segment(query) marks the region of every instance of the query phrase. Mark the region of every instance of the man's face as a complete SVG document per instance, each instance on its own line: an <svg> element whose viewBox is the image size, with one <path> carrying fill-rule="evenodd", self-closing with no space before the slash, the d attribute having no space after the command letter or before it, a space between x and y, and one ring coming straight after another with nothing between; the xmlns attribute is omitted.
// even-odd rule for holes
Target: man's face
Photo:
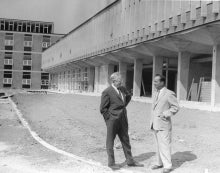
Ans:
<svg viewBox="0 0 220 173"><path fill-rule="evenodd" d="M121 86L122 84L122 79L120 77L118 78L117 79L113 81L114 86L117 88Z"/></svg>
<svg viewBox="0 0 220 173"><path fill-rule="evenodd" d="M165 83L160 80L160 76L156 76L154 79L154 85L157 90L161 90L159 89L163 88L164 84Z"/></svg>

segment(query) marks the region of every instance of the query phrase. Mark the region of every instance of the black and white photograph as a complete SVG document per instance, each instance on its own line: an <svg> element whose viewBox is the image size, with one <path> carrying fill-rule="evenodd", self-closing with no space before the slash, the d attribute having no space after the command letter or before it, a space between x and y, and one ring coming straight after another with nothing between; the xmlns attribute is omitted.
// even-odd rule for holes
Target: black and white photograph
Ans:
<svg viewBox="0 0 220 173"><path fill-rule="evenodd" d="M0 0L0 173L177 173L220 173L220 0Z"/></svg>

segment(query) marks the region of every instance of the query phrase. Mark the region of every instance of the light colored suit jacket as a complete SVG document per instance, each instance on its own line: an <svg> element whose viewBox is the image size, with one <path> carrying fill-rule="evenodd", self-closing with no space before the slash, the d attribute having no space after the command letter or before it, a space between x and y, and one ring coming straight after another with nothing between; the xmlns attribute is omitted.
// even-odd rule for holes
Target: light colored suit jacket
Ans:
<svg viewBox="0 0 220 173"><path fill-rule="evenodd" d="M153 101L151 114L151 118L150 125L151 129L158 130L170 130L172 129L171 116L175 115L178 111L179 109L179 105L175 94L173 91L169 90L165 87L157 100L156 99L156 94L153 98Z"/></svg>

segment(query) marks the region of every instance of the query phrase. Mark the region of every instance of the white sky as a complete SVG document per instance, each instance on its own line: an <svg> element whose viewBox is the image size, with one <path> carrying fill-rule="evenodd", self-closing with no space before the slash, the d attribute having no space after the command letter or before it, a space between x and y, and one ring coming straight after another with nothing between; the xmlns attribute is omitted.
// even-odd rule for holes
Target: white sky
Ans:
<svg viewBox="0 0 220 173"><path fill-rule="evenodd" d="M41 21L54 22L54 33L67 33L92 16L107 5L109 3L115 0L0 0L0 18L10 18L14 19L33 20Z"/></svg>

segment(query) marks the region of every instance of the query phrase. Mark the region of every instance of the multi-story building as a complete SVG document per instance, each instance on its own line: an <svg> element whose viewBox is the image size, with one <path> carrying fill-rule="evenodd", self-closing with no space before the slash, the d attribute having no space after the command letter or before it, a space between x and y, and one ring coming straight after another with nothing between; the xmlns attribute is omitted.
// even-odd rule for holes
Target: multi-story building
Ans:
<svg viewBox="0 0 220 173"><path fill-rule="evenodd" d="M118 71L122 74L124 81L124 85L133 92L133 96L137 97L144 96L149 98L145 99L150 101L155 92L153 81L155 74L163 74L166 78L166 87L177 93L177 97L181 104L190 106L193 105L204 108L213 109L220 109L220 4L220 0L198 0L194 1L186 0L173 1L169 0L115 0L114 2L74 29L43 53L42 64L42 68L51 74L51 81L57 89L63 91L78 92L85 91L100 93L109 85L109 77L112 72Z"/></svg>
<svg viewBox="0 0 220 173"><path fill-rule="evenodd" d="M42 52L48 47L52 44L56 42L62 35L53 33L54 29L54 24L50 22L30 21L25 20L5 19L1 18L0 21L0 88L6 88L19 89L24 88L35 89L48 88L49 80L49 74L41 70Z"/></svg>

